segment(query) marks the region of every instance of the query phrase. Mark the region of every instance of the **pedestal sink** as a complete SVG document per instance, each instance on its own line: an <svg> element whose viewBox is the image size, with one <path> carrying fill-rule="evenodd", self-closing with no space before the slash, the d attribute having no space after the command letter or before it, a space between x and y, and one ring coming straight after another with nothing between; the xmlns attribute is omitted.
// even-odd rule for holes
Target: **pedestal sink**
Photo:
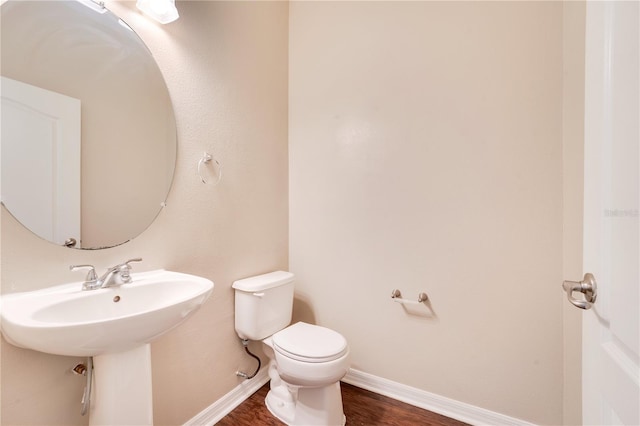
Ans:
<svg viewBox="0 0 640 426"><path fill-rule="evenodd" d="M74 356L92 356L94 361L94 383L89 425L153 425L152 408L150 342L181 323L198 309L210 295L214 285L212 281L201 277L163 270L131 274L132 282L121 286L87 291L82 291L82 282L71 283L30 292L8 294L1 297L1 331L6 340L16 346L52 354Z"/></svg>

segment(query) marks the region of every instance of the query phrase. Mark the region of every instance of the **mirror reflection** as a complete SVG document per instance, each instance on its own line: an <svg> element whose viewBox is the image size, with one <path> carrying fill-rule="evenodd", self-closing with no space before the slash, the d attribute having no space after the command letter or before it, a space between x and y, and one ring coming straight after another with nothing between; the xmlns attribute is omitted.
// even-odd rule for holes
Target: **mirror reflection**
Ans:
<svg viewBox="0 0 640 426"><path fill-rule="evenodd" d="M2 75L1 202L15 218L39 236L59 245L74 239L76 248L103 248L121 244L137 236L149 226L162 208L172 181L176 155L176 134L174 114L167 89L157 64L140 38L116 15L88 0L84 1L8 1L1 5L1 54L0 71Z"/></svg>

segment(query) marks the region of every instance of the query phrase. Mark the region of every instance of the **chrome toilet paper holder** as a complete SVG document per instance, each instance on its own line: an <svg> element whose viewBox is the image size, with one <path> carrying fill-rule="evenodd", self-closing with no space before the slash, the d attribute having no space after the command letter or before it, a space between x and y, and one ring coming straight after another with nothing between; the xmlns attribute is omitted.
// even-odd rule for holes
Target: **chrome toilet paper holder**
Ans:
<svg viewBox="0 0 640 426"><path fill-rule="evenodd" d="M403 298L400 289L394 289L391 294L391 297L393 301L403 304L422 304L428 300L428 295L424 292L419 293L418 296L417 301Z"/></svg>

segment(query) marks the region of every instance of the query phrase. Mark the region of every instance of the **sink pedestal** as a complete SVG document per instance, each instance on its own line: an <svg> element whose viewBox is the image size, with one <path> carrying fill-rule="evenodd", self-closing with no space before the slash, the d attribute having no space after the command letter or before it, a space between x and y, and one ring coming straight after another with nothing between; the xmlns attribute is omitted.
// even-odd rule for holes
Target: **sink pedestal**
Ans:
<svg viewBox="0 0 640 426"><path fill-rule="evenodd" d="M89 421L89 426L105 425L114 426L147 425L151 426L153 422L152 391L150 344L145 344L130 350L111 354L93 356L94 370L94 380L91 398Z"/></svg>

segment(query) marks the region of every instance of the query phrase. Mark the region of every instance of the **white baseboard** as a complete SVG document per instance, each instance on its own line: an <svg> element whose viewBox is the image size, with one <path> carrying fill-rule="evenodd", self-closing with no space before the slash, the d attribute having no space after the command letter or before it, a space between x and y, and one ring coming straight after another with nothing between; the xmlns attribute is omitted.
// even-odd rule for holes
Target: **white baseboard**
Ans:
<svg viewBox="0 0 640 426"><path fill-rule="evenodd" d="M249 380L245 380L221 398L215 402L184 424L184 426L209 426L214 425L269 381L268 372L268 367L260 370L256 376Z"/></svg>
<svg viewBox="0 0 640 426"><path fill-rule="evenodd" d="M531 423L451 399L353 369L350 369L342 381L349 384L431 411L473 425L529 426L535 426ZM228 393L184 424L184 426L211 426L219 421L269 381L268 368L263 368L253 379L242 382Z"/></svg>
<svg viewBox="0 0 640 426"><path fill-rule="evenodd" d="M409 404L473 425L535 426L528 422L444 397L356 370L351 369L341 381Z"/></svg>

